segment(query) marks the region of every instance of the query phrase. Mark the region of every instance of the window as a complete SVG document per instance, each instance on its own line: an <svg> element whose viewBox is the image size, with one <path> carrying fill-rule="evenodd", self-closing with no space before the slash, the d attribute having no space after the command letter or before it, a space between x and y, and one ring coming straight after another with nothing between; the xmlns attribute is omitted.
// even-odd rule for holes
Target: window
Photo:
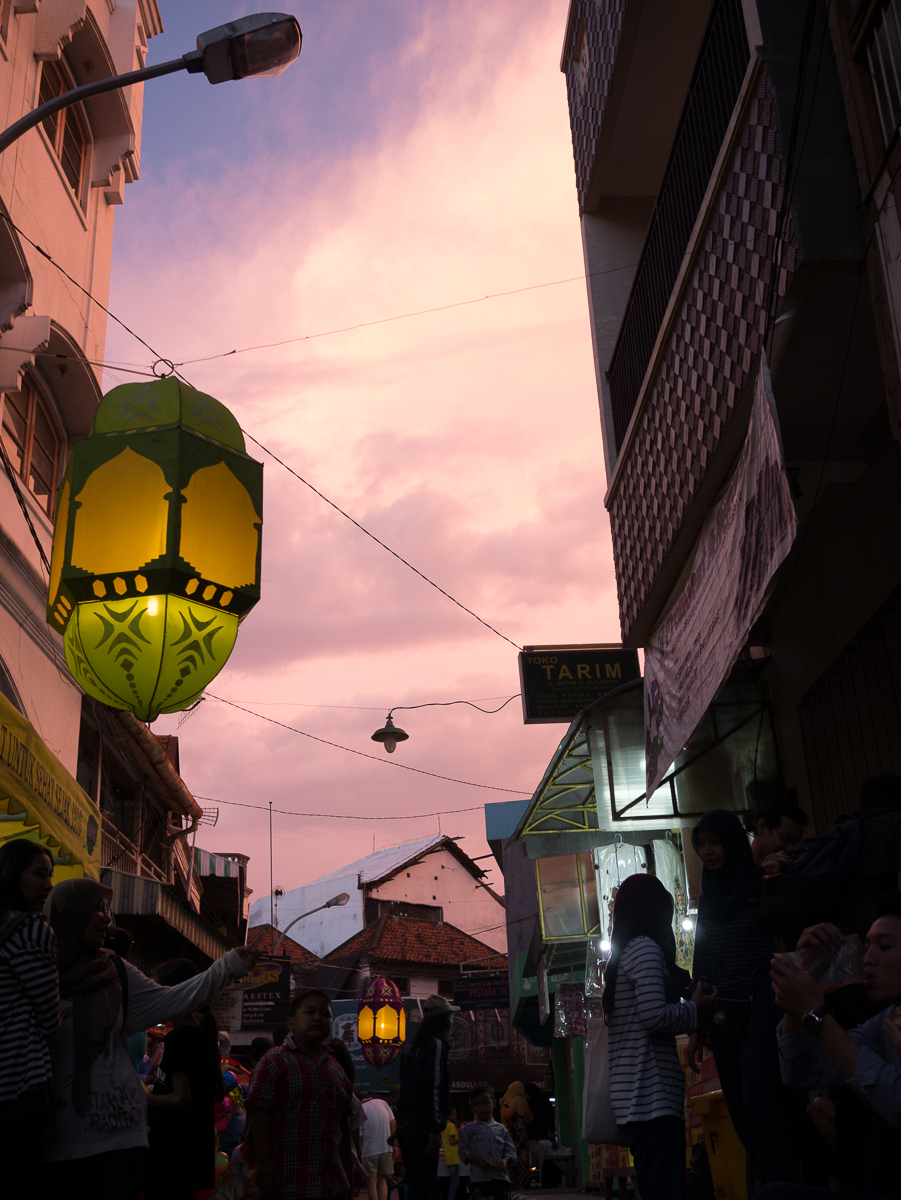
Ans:
<svg viewBox="0 0 901 1200"><path fill-rule="evenodd" d="M46 406L31 381L26 376L20 393L3 393L2 440L15 471L26 484L49 517L53 515L60 457L60 440L56 434Z"/></svg>
<svg viewBox="0 0 901 1200"><path fill-rule="evenodd" d="M77 199L81 202L87 153L87 138L83 121L75 106L62 110L45 119L41 125L58 158L64 174ZM43 61L39 92L39 105L44 103L70 90L72 86L66 78L58 64L50 61Z"/></svg>

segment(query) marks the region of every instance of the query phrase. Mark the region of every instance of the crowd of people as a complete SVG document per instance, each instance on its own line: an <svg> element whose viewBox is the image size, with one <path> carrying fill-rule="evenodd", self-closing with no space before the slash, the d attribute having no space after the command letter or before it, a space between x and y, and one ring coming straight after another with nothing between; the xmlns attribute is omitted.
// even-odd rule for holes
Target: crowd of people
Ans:
<svg viewBox="0 0 901 1200"><path fill-rule="evenodd" d="M393 1187L409 1200L510 1200L513 1188L529 1185L541 1144L534 1108L540 1095L513 1081L500 1101L486 1085L467 1096L473 1119L461 1123L451 1103L448 1057L454 1006L438 995L426 998L415 1034L400 1052L397 1104L354 1092L354 1063L344 1042L330 1038L333 1014L327 993L308 988L293 997L283 1044L254 1040L249 1074L229 1057L228 1038L218 1032L208 1007L220 990L252 969L257 956L245 946L231 951L203 973L184 959L164 963L150 979L128 960L129 935L111 927L111 889L88 878L53 884L53 861L41 845L21 838L0 847L0 1100L3 1195L20 1200L47 1194L113 1200L221 1200L344 1200L364 1188L369 1200L388 1200ZM686 1196L685 1075L675 1039L687 1034L687 1060L694 1072L709 1051L732 1122L747 1154L749 1190L762 1200L820 1200L835 1189L870 1198L901 1194L901 778L886 776L865 783L859 815L803 842L806 814L789 798L759 810L750 837L734 813L715 809L701 817L690 836L702 870L692 972L677 964L672 895L652 873L628 876L616 891L602 1003L608 1037L610 1103L620 1143L629 1147L642 1200L682 1200Z"/></svg>
<svg viewBox="0 0 901 1200"><path fill-rule="evenodd" d="M696 1074L704 1047L711 1053L731 1121L746 1151L749 1191L762 1200L814 1200L838 1190L869 1197L901 1196L901 781L886 775L865 781L859 814L802 842L807 817L792 798L768 803L755 817L752 842L735 813L717 809L703 815L690 836L702 869L692 973L677 966L672 896L652 874L626 877L616 894L602 1005L607 1023L611 1102L621 1141L631 1152L642 1200L681 1200L686 1196L685 1077L675 1038L688 1034L687 1060Z"/></svg>

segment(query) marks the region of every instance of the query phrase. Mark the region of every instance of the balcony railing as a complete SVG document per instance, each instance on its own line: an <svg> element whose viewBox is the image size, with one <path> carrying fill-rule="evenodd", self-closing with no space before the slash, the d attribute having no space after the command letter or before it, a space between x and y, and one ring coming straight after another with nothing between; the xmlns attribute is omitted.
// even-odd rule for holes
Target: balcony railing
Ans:
<svg viewBox="0 0 901 1200"><path fill-rule="evenodd" d="M166 874L114 826L108 815L104 813L101 832L100 862L102 867L108 867L127 874L151 878L160 882L166 882Z"/></svg>
<svg viewBox="0 0 901 1200"><path fill-rule="evenodd" d="M617 454L621 447L636 404L653 349L701 204L737 101L750 56L741 0L715 0L666 168L607 375L609 384Z"/></svg>

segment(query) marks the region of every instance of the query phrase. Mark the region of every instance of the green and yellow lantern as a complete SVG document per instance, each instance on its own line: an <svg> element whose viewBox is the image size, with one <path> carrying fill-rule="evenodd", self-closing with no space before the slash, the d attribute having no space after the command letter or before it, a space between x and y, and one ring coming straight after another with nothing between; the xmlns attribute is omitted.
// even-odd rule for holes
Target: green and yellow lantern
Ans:
<svg viewBox="0 0 901 1200"><path fill-rule="evenodd" d="M59 491L49 585L48 624L64 636L66 658L72 675L88 694L114 708L128 710L144 721L189 707L224 666L235 643L239 623L260 597L262 508L262 465L246 454L243 436L235 417L219 402L170 376L145 384L128 384L113 389L100 401L90 435L76 444Z"/></svg>

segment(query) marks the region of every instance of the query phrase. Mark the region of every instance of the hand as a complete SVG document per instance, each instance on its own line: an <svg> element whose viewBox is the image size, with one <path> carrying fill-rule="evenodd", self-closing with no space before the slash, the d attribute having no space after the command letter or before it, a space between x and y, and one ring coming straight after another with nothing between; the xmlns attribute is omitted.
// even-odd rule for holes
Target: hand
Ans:
<svg viewBox="0 0 901 1200"><path fill-rule="evenodd" d="M770 974L772 981L777 1005L787 1013L799 1018L823 1004L823 994L815 979L790 959L777 955L772 959Z"/></svg>
<svg viewBox="0 0 901 1200"><path fill-rule="evenodd" d="M844 936L839 928L833 924L825 922L804 929L798 941L796 948L798 952L811 951L818 955L825 955L830 958L836 948L839 948L842 944Z"/></svg>
<svg viewBox="0 0 901 1200"><path fill-rule="evenodd" d="M491 1170L492 1166L489 1160L487 1160L484 1156L476 1154L469 1155L469 1165L475 1165L484 1170Z"/></svg>
<svg viewBox="0 0 901 1200"><path fill-rule="evenodd" d="M706 1016L713 1011L718 994L717 988L713 988L710 993L704 993L704 983L699 980L691 997L697 1008L699 1017Z"/></svg>
<svg viewBox="0 0 901 1200"><path fill-rule="evenodd" d="M247 945L236 948L236 952L249 973L256 965L259 958L258 952Z"/></svg>
<svg viewBox="0 0 901 1200"><path fill-rule="evenodd" d="M890 1037L898 1053L901 1055L901 1029L891 1020L887 1019L883 1022L887 1029Z"/></svg>
<svg viewBox="0 0 901 1200"><path fill-rule="evenodd" d="M430 1156L438 1153L440 1142L440 1135L437 1133L430 1133L428 1137L425 1149L425 1154Z"/></svg>

